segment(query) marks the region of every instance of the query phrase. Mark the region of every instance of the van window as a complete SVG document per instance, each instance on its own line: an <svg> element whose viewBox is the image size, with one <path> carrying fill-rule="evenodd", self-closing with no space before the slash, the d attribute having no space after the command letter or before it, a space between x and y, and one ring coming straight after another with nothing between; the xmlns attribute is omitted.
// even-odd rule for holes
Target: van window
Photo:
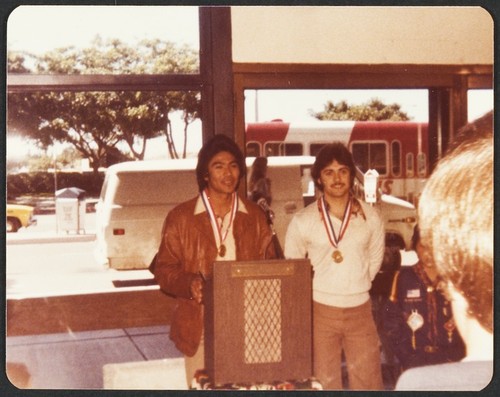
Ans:
<svg viewBox="0 0 500 397"><path fill-rule="evenodd" d="M357 142L352 144L351 149L355 164L361 169L363 173L364 173L370 169L375 169L381 175L387 175L387 155L386 144L382 142L378 143L371 143Z"/></svg>
<svg viewBox="0 0 500 397"><path fill-rule="evenodd" d="M300 143L295 143L273 142L267 142L265 145L265 156L299 156L303 155L303 145Z"/></svg>
<svg viewBox="0 0 500 397"><path fill-rule="evenodd" d="M391 143L392 165L392 172L393 176L399 176L401 173L401 145L399 141L394 141Z"/></svg>

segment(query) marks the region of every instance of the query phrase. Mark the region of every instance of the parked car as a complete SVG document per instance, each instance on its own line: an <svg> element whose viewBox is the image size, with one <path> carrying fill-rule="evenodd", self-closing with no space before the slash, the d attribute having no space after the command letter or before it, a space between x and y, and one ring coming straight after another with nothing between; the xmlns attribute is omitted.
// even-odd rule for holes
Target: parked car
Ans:
<svg viewBox="0 0 500 397"><path fill-rule="evenodd" d="M37 220L34 216L34 207L26 205L14 204L7 204L6 213L6 233L16 232L22 227L27 227L32 226L37 224Z"/></svg>
<svg viewBox="0 0 500 397"><path fill-rule="evenodd" d="M196 159L179 160L137 161L119 163L108 168L96 209L96 258L98 262L115 269L143 269L148 267L158 248L160 241L162 225L166 215L177 204L195 196L198 192L195 173ZM272 209L275 215L274 225L279 241L283 242L289 222L296 212L316 199L315 193L309 170L315 159L310 156L288 157L268 157L268 175L272 182ZM386 227L387 240L399 242L399 249L403 247L409 248L416 219L416 208L410 203L392 196L383 194L379 190L375 206L379 208ZM364 199L364 176L360 173L356 177L354 192L358 198ZM254 158L247 158L247 167L251 168Z"/></svg>

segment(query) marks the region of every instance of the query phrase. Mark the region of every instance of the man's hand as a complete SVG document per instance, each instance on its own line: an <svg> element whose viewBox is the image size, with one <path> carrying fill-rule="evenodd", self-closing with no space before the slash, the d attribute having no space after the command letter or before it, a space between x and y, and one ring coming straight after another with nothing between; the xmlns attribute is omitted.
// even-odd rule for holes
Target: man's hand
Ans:
<svg viewBox="0 0 500 397"><path fill-rule="evenodd" d="M191 296L197 303L201 304L203 299L203 295L202 291L203 287L203 281L201 277L196 277L191 283L190 289L191 291Z"/></svg>

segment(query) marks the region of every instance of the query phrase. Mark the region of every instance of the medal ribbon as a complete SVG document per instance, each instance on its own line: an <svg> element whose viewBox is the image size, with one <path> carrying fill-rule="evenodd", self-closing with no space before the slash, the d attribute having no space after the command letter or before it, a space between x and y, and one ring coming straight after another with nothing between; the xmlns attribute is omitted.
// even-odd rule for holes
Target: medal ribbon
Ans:
<svg viewBox="0 0 500 397"><path fill-rule="evenodd" d="M322 216L322 220L328 236L330 241L334 248L337 248L339 243L343 237L348 226L350 219L351 212L352 206L352 201L350 198L346 206L343 217L341 226L339 232L339 237L336 236L330 216L328 212L326 201L323 195L322 197L318 199L318 208Z"/></svg>
<svg viewBox="0 0 500 397"><path fill-rule="evenodd" d="M211 204L207 192L206 188L201 194L202 200L208 214L213 231L214 235L219 241L219 247L222 245L226 238L233 221L236 213L238 209L238 203L236 191L232 193L232 201L230 213L230 220L228 226L225 231L224 235L222 235L221 227L217 221L216 216Z"/></svg>

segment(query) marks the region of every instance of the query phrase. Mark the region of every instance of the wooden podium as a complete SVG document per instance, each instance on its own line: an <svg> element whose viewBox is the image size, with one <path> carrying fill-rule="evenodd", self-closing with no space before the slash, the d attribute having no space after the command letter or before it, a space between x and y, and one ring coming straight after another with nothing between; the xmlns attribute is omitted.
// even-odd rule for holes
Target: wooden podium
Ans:
<svg viewBox="0 0 500 397"><path fill-rule="evenodd" d="M212 276L206 283L204 292L205 312L205 369L214 384L276 381L281 380L303 379L312 376L312 340L311 325L312 285L312 270L309 260L277 260L241 262L231 261L215 262Z"/></svg>

